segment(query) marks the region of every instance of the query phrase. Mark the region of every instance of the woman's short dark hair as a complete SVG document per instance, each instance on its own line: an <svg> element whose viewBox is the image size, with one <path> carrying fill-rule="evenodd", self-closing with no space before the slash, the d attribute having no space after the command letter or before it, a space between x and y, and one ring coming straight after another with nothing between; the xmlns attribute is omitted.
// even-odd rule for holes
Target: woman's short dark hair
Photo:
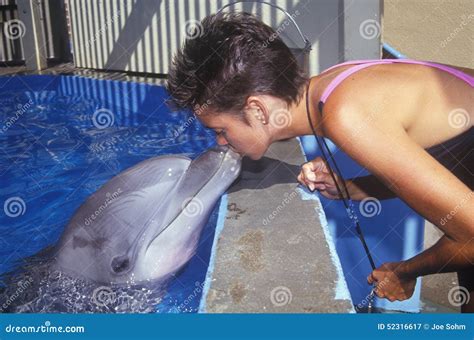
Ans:
<svg viewBox="0 0 474 340"><path fill-rule="evenodd" d="M194 110L205 105L212 111L223 111L236 114L241 113L249 96L261 94L276 96L290 104L299 100L302 86L307 80L290 50L272 28L260 21L250 13L216 13L204 18L174 57L167 83L167 88L172 97L171 100L175 107Z"/></svg>

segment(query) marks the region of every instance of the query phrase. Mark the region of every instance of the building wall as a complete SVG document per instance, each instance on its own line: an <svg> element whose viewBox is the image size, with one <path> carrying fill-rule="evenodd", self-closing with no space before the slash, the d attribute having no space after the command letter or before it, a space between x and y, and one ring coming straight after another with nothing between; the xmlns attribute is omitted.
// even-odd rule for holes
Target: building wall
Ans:
<svg viewBox="0 0 474 340"><path fill-rule="evenodd" d="M474 1L470 0L384 0L383 37L383 41L391 45L409 58L429 60L466 67L474 68Z"/></svg>
<svg viewBox="0 0 474 340"><path fill-rule="evenodd" d="M75 65L79 67L164 74L168 73L172 57L183 42L190 28L206 16L215 12L224 5L234 2L233 0L127 0L107 1L85 0L69 0L69 6ZM326 68L344 60L366 58L378 58L380 54L380 25L381 9L380 0L267 0L272 3L282 7L292 15L312 44L312 50L308 60L310 74L316 74ZM243 10L252 13L281 33L281 37L291 48L302 48L304 44L294 27L285 21L285 15L276 9L257 2L238 4L229 8L239 11ZM369 29L369 34L359 34L361 29Z"/></svg>

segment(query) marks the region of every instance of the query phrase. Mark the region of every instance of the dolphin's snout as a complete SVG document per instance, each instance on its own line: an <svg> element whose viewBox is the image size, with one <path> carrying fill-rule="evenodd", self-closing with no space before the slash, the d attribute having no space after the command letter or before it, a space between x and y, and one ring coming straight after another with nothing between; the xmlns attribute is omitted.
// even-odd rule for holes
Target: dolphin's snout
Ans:
<svg viewBox="0 0 474 340"><path fill-rule="evenodd" d="M233 150L228 146L217 145L207 150L208 151L202 155L202 160L206 162L209 170L212 166L213 167L218 178L226 178L231 181L235 180L235 178L239 175L241 167L242 155L241 155Z"/></svg>
<svg viewBox="0 0 474 340"><path fill-rule="evenodd" d="M237 160L241 160L243 156L238 153L228 146L224 145L217 145L209 150L209 151L213 151L219 153L223 158Z"/></svg>

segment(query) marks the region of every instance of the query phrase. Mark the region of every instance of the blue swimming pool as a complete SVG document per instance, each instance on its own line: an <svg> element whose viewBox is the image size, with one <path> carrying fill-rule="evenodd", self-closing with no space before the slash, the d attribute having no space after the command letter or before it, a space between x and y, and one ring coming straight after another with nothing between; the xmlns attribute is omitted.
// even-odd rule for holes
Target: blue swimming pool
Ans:
<svg viewBox="0 0 474 340"><path fill-rule="evenodd" d="M106 80L77 76L61 75L57 76L34 75L5 77L0 77L0 159L1 187L0 200L2 207L0 218L0 275L16 271L26 258L57 242L70 217L86 198L117 173L147 158L165 154L184 154L192 158L214 144L215 136L213 132L204 128L189 112L171 112L165 104L166 92L163 87L139 83ZM202 234L197 253L188 264L169 285L165 295L156 307L157 312L197 312L204 280L208 266L217 218L217 206Z"/></svg>

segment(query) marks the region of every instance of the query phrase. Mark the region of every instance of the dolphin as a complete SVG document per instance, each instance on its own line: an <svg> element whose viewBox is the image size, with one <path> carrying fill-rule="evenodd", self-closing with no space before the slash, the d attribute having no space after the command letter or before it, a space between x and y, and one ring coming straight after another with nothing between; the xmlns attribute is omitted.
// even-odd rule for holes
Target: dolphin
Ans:
<svg viewBox="0 0 474 340"><path fill-rule="evenodd" d="M76 211L66 227L56 247L56 258L55 265L60 270L84 277L98 283L119 284L164 281L169 278L188 262L195 252L201 232L219 198L240 174L242 156L226 146L216 146L206 151L193 160L179 155L158 156L141 162L117 175L107 182L88 198Z"/></svg>

